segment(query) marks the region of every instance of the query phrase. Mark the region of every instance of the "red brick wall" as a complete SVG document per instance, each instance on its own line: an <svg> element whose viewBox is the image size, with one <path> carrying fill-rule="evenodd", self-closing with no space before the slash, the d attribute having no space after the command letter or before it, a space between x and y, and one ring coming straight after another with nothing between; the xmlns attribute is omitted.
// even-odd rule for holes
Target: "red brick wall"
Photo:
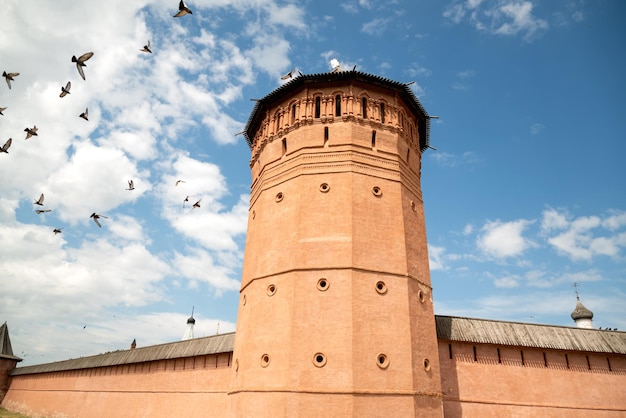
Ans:
<svg viewBox="0 0 626 418"><path fill-rule="evenodd" d="M439 351L444 401L444 413L446 418L466 417L565 417L569 418L586 417L626 417L626 356L538 349L452 342L439 340Z"/></svg>
<svg viewBox="0 0 626 418"><path fill-rule="evenodd" d="M222 354L195 357L71 371L13 376L10 388L2 404L5 408L33 415L79 417L220 417L227 415L229 404L227 395L231 360L230 352Z"/></svg>

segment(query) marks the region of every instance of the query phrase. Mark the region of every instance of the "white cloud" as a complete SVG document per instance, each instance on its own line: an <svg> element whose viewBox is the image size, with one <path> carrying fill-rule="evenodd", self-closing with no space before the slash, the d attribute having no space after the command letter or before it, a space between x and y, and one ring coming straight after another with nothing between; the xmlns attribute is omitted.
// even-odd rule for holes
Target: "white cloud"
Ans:
<svg viewBox="0 0 626 418"><path fill-rule="evenodd" d="M540 123L534 123L530 128L530 132L532 136L538 135L540 133L545 129L545 125L544 125Z"/></svg>
<svg viewBox="0 0 626 418"><path fill-rule="evenodd" d="M555 231L563 231L549 237L547 241L560 253L575 261L579 260L590 261L596 256L620 257L622 248L626 246L626 232L618 230L626 225L626 213L613 211L603 218L599 216L586 216L573 219L565 212L551 209L544 211L541 232L548 233Z"/></svg>
<svg viewBox="0 0 626 418"><path fill-rule="evenodd" d="M523 236L525 229L534 222L525 220L519 220L510 222L492 221L488 222L483 226L481 235L477 240L478 248L485 254L498 258L516 257L521 255L529 248L535 245L533 242Z"/></svg>
<svg viewBox="0 0 626 418"><path fill-rule="evenodd" d="M361 28L361 31L369 35L374 36L379 36L383 34L386 30L389 25L393 20L390 18L384 18L380 17L372 20L363 24Z"/></svg>
<svg viewBox="0 0 626 418"><path fill-rule="evenodd" d="M450 23L459 24L466 20L478 30L500 35L515 36L521 34L526 41L531 41L540 33L548 29L547 21L533 15L534 4L530 1L518 0L494 0L490 1L474 0L456 1L452 3L444 10L443 15Z"/></svg>
<svg viewBox="0 0 626 418"><path fill-rule="evenodd" d="M431 271L438 270L446 270L447 268L444 263L445 248L443 247L431 245L428 245L429 265Z"/></svg>

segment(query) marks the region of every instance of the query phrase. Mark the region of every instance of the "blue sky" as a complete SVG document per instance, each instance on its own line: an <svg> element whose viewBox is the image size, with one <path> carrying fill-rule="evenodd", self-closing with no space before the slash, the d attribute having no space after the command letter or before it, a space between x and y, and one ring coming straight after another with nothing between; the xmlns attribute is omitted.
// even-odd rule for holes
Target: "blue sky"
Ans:
<svg viewBox="0 0 626 418"><path fill-rule="evenodd" d="M263 97L283 83L279 77L295 67L304 73L329 72L334 64L409 83L428 112L441 117L431 124L431 149L423 154L422 180L436 313L570 326L576 297L572 284L577 281L582 302L595 313L595 326L626 329L626 170L623 165L626 98L625 3L613 1L566 1L482 0L432 2L408 0L382 1L339 1L217 0L188 2L193 14L174 19L178 1L60 1L44 5L35 0L7 1L0 10L0 61L3 71L20 73L9 87L0 84L0 145L13 138L9 153L0 156L0 320L8 323L15 354L24 358L23 366L128 348L134 338L139 347L181 339L193 305L197 336L234 331L249 198L249 149L240 133L254 105L249 99ZM93 51L82 81L70 57ZM42 192L47 213L36 214L34 202ZM24 127L38 126L38 136L25 140ZM88 217L93 211L104 216L101 229ZM60 99L61 86L71 80L70 94ZM187 195L191 204L201 199L200 209L182 203ZM139 52L150 39L153 54ZM89 107L88 122L77 116ZM136 190L125 190L132 178Z"/></svg>

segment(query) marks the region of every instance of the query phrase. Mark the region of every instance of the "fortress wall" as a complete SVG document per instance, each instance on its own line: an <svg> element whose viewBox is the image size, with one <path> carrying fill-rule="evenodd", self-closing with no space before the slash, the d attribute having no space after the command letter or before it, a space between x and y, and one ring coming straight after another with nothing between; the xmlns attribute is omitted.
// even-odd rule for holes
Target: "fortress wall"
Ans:
<svg viewBox="0 0 626 418"><path fill-rule="evenodd" d="M1 405L10 410L19 411L33 416L42 415L48 417L165 417L188 416L217 417L226 416L229 409L228 390L232 358L231 353L209 355L76 370L18 375L12 377L10 388Z"/></svg>
<svg viewBox="0 0 626 418"><path fill-rule="evenodd" d="M445 418L470 417L523 417L530 416L574 418L591 417L626 417L626 398L623 391L626 386L626 356L622 355L500 346L485 344L476 344L439 340L439 352L444 402L444 414Z"/></svg>

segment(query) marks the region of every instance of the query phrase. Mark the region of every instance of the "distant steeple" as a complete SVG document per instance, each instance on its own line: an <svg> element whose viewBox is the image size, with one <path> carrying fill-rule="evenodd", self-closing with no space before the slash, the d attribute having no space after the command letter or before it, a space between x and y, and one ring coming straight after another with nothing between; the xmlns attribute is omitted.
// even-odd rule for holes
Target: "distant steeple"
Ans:
<svg viewBox="0 0 626 418"><path fill-rule="evenodd" d="M193 317L194 307L192 307L192 313L190 318L188 318L187 323L187 328L184 335L182 339L183 340L193 339L194 337L194 333L193 329L196 321Z"/></svg>
<svg viewBox="0 0 626 418"><path fill-rule="evenodd" d="M576 306L574 310L571 314L571 318L575 321L576 327L593 329L592 319L593 317L593 312L586 308L582 303L579 296L577 289L578 284L574 282L574 286L576 294L577 302Z"/></svg>
<svg viewBox="0 0 626 418"><path fill-rule="evenodd" d="M136 339L133 339L133 340L130 346L130 350L134 350L136 347Z"/></svg>

